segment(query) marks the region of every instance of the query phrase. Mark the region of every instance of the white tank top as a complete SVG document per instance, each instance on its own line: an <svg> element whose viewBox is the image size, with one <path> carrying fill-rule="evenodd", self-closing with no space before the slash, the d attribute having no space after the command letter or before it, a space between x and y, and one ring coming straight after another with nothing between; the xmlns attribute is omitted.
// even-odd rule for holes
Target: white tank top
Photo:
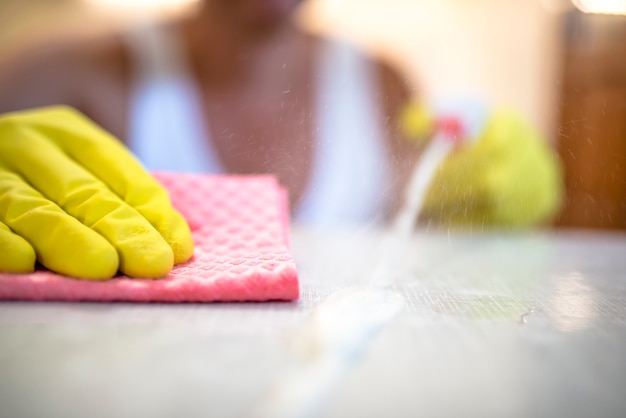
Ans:
<svg viewBox="0 0 626 418"><path fill-rule="evenodd" d="M368 62L355 50L345 44L337 42L325 42L316 59L317 84L316 89L317 138L312 175L304 196L297 208L292 211L296 222L316 226L331 226L380 222L389 197L390 176L389 163L379 109L377 78ZM204 173L225 173L212 144L201 113L201 100L175 35L155 25L145 25L132 32L128 38L135 68L130 110L129 145L147 169Z"/></svg>

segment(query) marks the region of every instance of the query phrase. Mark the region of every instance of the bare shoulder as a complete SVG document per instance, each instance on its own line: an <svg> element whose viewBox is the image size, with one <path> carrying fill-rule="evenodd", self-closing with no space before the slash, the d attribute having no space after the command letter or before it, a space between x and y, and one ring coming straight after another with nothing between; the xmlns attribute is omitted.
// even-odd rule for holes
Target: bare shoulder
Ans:
<svg viewBox="0 0 626 418"><path fill-rule="evenodd" d="M385 58L364 52L363 56L377 78L378 97L380 105L380 111L386 133L387 148L390 158L393 163L392 168L395 181L390 186L393 198L388 209L388 216L392 216L398 210L403 198L403 192L407 185L416 162L419 157L420 151L406 136L401 127L401 120L404 109L411 101L419 100L418 93L419 91L415 82L407 77L400 68Z"/></svg>
<svg viewBox="0 0 626 418"><path fill-rule="evenodd" d="M405 76L400 68L389 60L379 55L374 54L356 45L347 43L347 45L351 48L367 62L368 67L373 69L373 74L376 74L378 87L381 93L380 96L387 108L387 111L393 113L406 104L416 93L416 89L412 82ZM342 41L335 40L317 35L308 34L309 40L315 45L319 46L325 43L332 42L346 43Z"/></svg>
<svg viewBox="0 0 626 418"><path fill-rule="evenodd" d="M4 58L5 64L0 69L0 112L53 104L62 103L79 107L83 90L96 78L122 77L126 66L125 51L118 35L108 33L97 36L93 35L86 37L66 37L39 41L11 54L11 56Z"/></svg>

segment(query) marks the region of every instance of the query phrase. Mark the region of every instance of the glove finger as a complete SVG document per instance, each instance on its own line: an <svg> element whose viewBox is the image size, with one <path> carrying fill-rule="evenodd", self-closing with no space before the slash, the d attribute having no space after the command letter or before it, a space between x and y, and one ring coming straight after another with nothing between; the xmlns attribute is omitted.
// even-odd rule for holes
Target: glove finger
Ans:
<svg viewBox="0 0 626 418"><path fill-rule="evenodd" d="M28 260L31 272L34 267L34 256L36 252L39 262L52 271L71 276L93 279L104 279L114 276L118 269L118 256L114 247L105 239L94 231L84 226L77 220L67 214L59 207L30 186L19 176L0 165L0 220L28 243L20 242L15 234L10 238L11 252L17 252L22 259L25 267ZM3 255L1 259L7 263L0 266L0 270L11 271L7 265L12 262ZM27 252L29 247L33 252L33 260Z"/></svg>
<svg viewBox="0 0 626 418"><path fill-rule="evenodd" d="M170 245L174 254L175 264L187 261L193 254L193 243L190 230L184 218L172 206L166 190L152 177L120 142L80 113L68 107L53 107L41 111L28 122L33 125L51 139L72 158L85 167L94 175L108 185L110 189L129 205L133 207L153 225Z"/></svg>
<svg viewBox="0 0 626 418"><path fill-rule="evenodd" d="M35 252L31 245L24 239L20 236L12 232L4 223L0 222L0 272L21 273L28 273L33 272L36 260Z"/></svg>
<svg viewBox="0 0 626 418"><path fill-rule="evenodd" d="M10 133L13 137L7 135L7 131L0 131L0 137L5 138L0 153L5 164L18 173L43 195L55 203L70 215L105 238L117 249L119 256L119 269L125 274L135 277L162 277L170 271L173 265L173 253L169 245L152 225L134 209L125 203L105 185L69 157L46 137L26 125L17 125Z"/></svg>

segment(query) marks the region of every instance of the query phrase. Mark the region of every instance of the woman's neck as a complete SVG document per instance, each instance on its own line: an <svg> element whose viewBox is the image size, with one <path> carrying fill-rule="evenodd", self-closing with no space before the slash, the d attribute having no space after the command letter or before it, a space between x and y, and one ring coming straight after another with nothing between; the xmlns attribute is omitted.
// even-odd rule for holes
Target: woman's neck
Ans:
<svg viewBox="0 0 626 418"><path fill-rule="evenodd" d="M301 42L303 35L290 19L286 19L270 28L261 31L257 28L244 25L236 20L223 18L216 12L212 12L209 6L212 2L206 2L207 6L201 9L198 14L183 24L183 30L190 57L198 75L210 82L226 83L230 81L240 82L256 68L265 68L273 62L278 63L286 60L290 56L293 46Z"/></svg>

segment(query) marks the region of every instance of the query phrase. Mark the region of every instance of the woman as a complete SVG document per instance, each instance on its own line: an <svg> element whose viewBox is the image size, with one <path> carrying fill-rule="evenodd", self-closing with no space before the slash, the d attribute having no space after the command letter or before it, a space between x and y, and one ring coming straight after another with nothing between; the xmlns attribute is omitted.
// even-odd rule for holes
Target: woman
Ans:
<svg viewBox="0 0 626 418"><path fill-rule="evenodd" d="M403 80L388 66L345 45L307 34L295 26L289 16L299 2L295 0L206 0L192 17L160 25L141 25L128 32L100 39L53 46L26 56L0 72L0 112L60 103L77 108L126 143L149 169L156 169L247 174L272 173L289 190L291 207L296 220L308 223L330 225L367 222L386 217L392 210L415 158L416 149L399 135L397 118L411 95Z"/></svg>

